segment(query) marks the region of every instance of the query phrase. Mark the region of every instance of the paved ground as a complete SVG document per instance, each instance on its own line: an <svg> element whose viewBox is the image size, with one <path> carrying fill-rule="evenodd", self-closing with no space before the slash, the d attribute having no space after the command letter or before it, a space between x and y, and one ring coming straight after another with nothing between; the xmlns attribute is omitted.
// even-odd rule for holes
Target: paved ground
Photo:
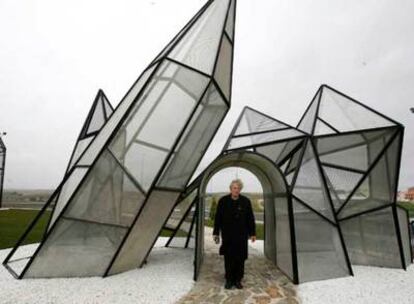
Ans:
<svg viewBox="0 0 414 304"><path fill-rule="evenodd" d="M298 303L295 287L280 271L257 250L249 246L249 257L246 261L245 266L245 275L242 282L244 289L240 290L236 289L228 290L224 289L224 261L223 256L218 255L218 247L211 239L211 228L206 228L205 235L205 253L204 260L199 279L189 293L183 297L176 303L180 304L205 303L224 304L255 303L259 304L276 303Z"/></svg>

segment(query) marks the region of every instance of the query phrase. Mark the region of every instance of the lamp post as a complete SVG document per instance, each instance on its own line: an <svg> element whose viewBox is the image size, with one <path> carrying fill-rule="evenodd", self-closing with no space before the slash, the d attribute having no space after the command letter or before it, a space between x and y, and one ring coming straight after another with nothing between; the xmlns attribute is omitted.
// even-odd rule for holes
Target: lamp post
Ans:
<svg viewBox="0 0 414 304"><path fill-rule="evenodd" d="M0 132L0 209L2 206L3 189L4 179L5 160L6 156L6 148L2 139L2 136L4 136L8 133L4 132Z"/></svg>

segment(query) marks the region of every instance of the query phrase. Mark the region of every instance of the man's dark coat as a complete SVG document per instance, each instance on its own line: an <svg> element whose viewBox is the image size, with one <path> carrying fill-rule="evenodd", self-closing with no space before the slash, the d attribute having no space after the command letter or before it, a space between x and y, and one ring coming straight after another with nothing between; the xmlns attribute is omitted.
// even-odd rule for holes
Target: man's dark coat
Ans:
<svg viewBox="0 0 414 304"><path fill-rule="evenodd" d="M233 200L230 193L220 198L218 204L214 222L214 226L213 235L219 235L221 231L222 243L219 251L220 255L229 255L236 258L247 259L248 255L248 237L257 235L256 234L255 220L250 200L246 197L240 194L237 200Z"/></svg>

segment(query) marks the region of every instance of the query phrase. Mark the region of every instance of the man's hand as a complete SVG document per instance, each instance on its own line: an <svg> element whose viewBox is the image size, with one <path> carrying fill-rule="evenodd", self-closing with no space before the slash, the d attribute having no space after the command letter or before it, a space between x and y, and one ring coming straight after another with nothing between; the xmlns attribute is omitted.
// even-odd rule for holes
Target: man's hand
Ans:
<svg viewBox="0 0 414 304"><path fill-rule="evenodd" d="M256 236L251 236L250 238L251 242L255 242L256 240Z"/></svg>
<svg viewBox="0 0 414 304"><path fill-rule="evenodd" d="M219 235L213 235L213 239L216 244L219 244L220 243L220 239Z"/></svg>

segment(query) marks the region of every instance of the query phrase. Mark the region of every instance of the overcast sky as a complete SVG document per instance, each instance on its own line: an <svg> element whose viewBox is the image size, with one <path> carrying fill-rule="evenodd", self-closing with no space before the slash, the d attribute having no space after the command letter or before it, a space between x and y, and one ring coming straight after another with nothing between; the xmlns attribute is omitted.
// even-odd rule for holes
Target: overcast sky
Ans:
<svg viewBox="0 0 414 304"><path fill-rule="evenodd" d="M98 88L102 88L115 107L142 71L169 40L203 4L205 0L132 0L112 1L0 0L0 130L8 133L4 140L8 148L5 188L55 188L62 177L75 141ZM414 1L344 0L238 0L232 107L202 163L207 164L220 150L243 106L248 105L291 124L296 124L319 85L326 83L406 125L400 184L401 189L414 185L414 115L408 109L414 106L414 17ZM215 180L215 190L221 190L219 185L229 186L225 178Z"/></svg>

